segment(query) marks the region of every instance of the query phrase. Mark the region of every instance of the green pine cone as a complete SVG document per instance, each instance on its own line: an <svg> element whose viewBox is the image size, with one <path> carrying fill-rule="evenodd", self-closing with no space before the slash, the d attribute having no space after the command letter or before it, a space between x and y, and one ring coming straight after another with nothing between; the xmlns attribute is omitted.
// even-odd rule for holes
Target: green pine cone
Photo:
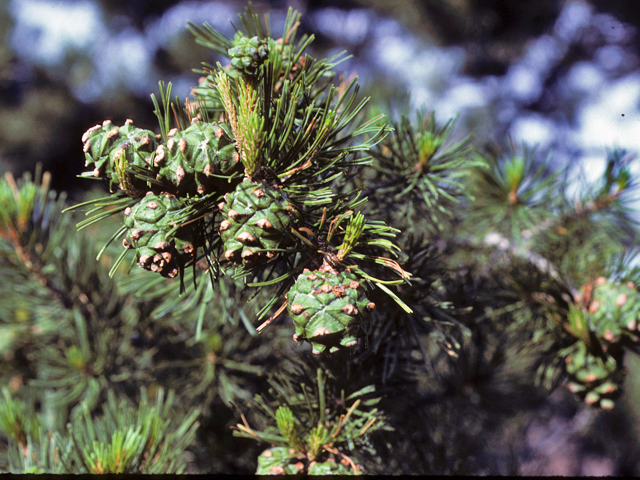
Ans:
<svg viewBox="0 0 640 480"><path fill-rule="evenodd" d="M269 51L268 44L260 39L256 36L250 38L237 34L234 42L234 46L227 51L230 58L230 63L232 68L245 76L252 77L256 76L258 72L258 68L265 62L268 57Z"/></svg>
<svg viewBox="0 0 640 480"><path fill-rule="evenodd" d="M326 264L320 269L312 272L307 269L301 274L287 294L288 312L295 325L294 341L308 340L312 345L314 353L319 354L329 347L331 354L342 347L350 347L355 345L358 337L363 333L363 323L367 314L376 307L366 296L364 287L354 274L347 271L339 272Z"/></svg>
<svg viewBox="0 0 640 480"><path fill-rule="evenodd" d="M177 219L177 215L185 205L183 201L170 194L165 193L157 195L150 192L135 205L126 209L124 223L127 228L126 236L123 242L124 248L136 249L136 260L141 268L159 273L165 277L173 278L190 261L195 258L197 248L203 246L203 242L192 223L173 231Z"/></svg>
<svg viewBox="0 0 640 480"><path fill-rule="evenodd" d="M606 281L602 278L596 281L588 308L587 321L590 327L601 341L612 343L620 342L622 336L626 336L638 342L640 320L640 294L632 283L622 284Z"/></svg>
<svg viewBox="0 0 640 480"><path fill-rule="evenodd" d="M294 450L287 447L273 447L261 453L258 458L258 467L256 471L256 475L279 475L286 474L293 475L305 469L303 461L304 457L298 454Z"/></svg>
<svg viewBox="0 0 640 480"><path fill-rule="evenodd" d="M219 228L221 238L224 243L225 257L228 261L238 264L242 263L249 267L256 265L276 255L271 250L279 248L287 244L286 232L291 220L290 214L293 208L285 199L279 190L264 184L245 179L234 191L225 195L225 201L220 204L223 219Z"/></svg>
<svg viewBox="0 0 640 480"><path fill-rule="evenodd" d="M362 474L360 466L354 461L355 470L347 461L337 462L333 456L322 462L313 461L305 468L306 457L288 447L272 447L262 452L258 458L258 467L256 471L256 475L290 475L301 474L305 472L309 475L358 475Z"/></svg>
<svg viewBox="0 0 640 480"><path fill-rule="evenodd" d="M233 142L227 131L227 124L195 122L186 129L181 131L174 129L169 132L167 144L158 146L153 161L154 166L160 168L157 179L177 194L181 196L188 194L192 195L209 193L215 190L229 191L230 187L230 178L233 173L241 171L241 164Z"/></svg>
<svg viewBox="0 0 640 480"><path fill-rule="evenodd" d="M614 401L620 394L620 386L624 379L624 371L617 361L610 355L596 356L589 352L583 342L579 341L560 353L565 356L566 370L570 378L568 388L587 404L604 409L611 409L614 405Z"/></svg>
<svg viewBox="0 0 640 480"><path fill-rule="evenodd" d="M333 456L323 462L311 462L307 470L308 475L363 475L359 465L354 461L355 470L346 460L337 463Z"/></svg>
<svg viewBox="0 0 640 480"><path fill-rule="evenodd" d="M125 169L133 166L142 168L152 177L156 174L151 163L157 144L156 135L151 131L137 128L133 126L131 120L127 120L123 127L116 127L108 120L101 125L97 125L86 131L82 138L86 161L84 166L93 167L93 176L105 178L109 181L109 187L112 192L119 188L132 196L142 196L148 187L145 182L126 174Z"/></svg>

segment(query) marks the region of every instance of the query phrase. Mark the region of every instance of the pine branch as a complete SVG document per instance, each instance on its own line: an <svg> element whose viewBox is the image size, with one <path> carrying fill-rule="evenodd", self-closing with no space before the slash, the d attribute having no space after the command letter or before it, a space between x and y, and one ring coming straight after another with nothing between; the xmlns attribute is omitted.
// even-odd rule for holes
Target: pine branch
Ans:
<svg viewBox="0 0 640 480"><path fill-rule="evenodd" d="M63 230L65 225L60 226L56 224L65 196L55 199L55 193L49 194L50 173L46 172L42 176L42 181L38 170L34 184L28 175L18 184L10 173L5 174L4 181L0 183L0 200L3 206L0 228L0 236L7 241L26 270L37 279L40 284L49 290L65 308L70 308L74 303L74 299L70 296L55 283L51 276L43 273L44 265L40 256L36 253L35 249L47 244L48 235L56 235L56 231L51 229L50 225L54 225Z"/></svg>

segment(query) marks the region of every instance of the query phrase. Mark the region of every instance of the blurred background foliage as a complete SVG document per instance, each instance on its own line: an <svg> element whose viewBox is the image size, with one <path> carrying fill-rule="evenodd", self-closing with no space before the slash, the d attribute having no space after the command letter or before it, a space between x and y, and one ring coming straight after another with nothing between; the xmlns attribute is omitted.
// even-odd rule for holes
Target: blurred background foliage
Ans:
<svg viewBox="0 0 640 480"><path fill-rule="evenodd" d="M562 181L597 177L605 168L604 147L618 146L640 151L640 41L640 6L625 0L541 0L533 3L504 0L302 1L253 2L258 11L270 11L275 32L279 30L289 4L303 13L302 33L316 34L311 53L319 57L345 50L354 57L339 67L346 76L355 72L380 111L399 111L408 100L412 108L434 110L441 124L459 113L451 139L460 143L470 134L469 145L498 159L493 139L511 138L514 144L539 145L523 154L537 157L542 181L535 184L548 199ZM131 117L139 127L157 129L149 92L157 92L157 80L173 81L174 93L184 98L199 79L192 69L221 59L194 43L185 22L208 23L229 36L233 31L229 23L246 5L239 1L69 1L3 0L0 4L0 173L33 171L37 162L52 173L51 186L77 200L93 197L91 183L76 180L84 165L80 139L85 129L107 118L119 125ZM522 331L489 327L477 319L467 322L476 339L471 344L461 332L421 331L418 336L441 336L458 340L456 371L442 373L440 391L421 384L420 409L407 405L395 415L407 425L417 410L422 422L446 426L435 440L430 434L411 431L414 453L435 473L611 474L638 474L640 381L638 375L628 375L625 395L613 412L585 410L566 390L557 389L550 398L528 385L521 375L526 368L505 345L516 343ZM214 452L211 471L245 471L259 452L253 443L230 438L231 402L246 402L267 384L251 366L271 367L283 361L262 346L253 347L251 335L238 338L232 327L245 322L254 312L232 309L237 287L230 282L227 293L202 294L182 308L230 299L218 324L202 327L213 334L195 343L184 313L169 305L146 305L143 298L105 297L99 311L88 316L135 326L136 337L86 343L108 345L107 351L74 351L79 335L92 336L91 325L82 327L73 312L82 305L80 291L65 311L47 298L38 299L47 316L63 318L70 327L41 354L61 363L61 377L49 369L40 386L57 385L61 404L72 398L89 400L105 396L102 376L113 375L119 362L134 357L142 366L154 363L150 378L117 378L123 392L133 392L142 379L147 384L191 389L209 410L199 433L208 443L193 455L201 459ZM55 330L45 323L25 317L21 332L3 332L0 344L16 342L15 355L35 355L19 348L20 335L29 335L29 329ZM547 212L536 210L540 192L524 192L523 230L541 221ZM439 267L435 253L427 251L413 262L425 272ZM2 374L2 384L17 390L22 378L36 376L27 371ZM69 266L65 283L70 286L95 281L73 272L73 260L58 259ZM545 170L546 153L553 150L553 161L568 167L560 179ZM395 379L394 393L410 393L418 379ZM381 451L406 433L397 427L375 446ZM26 279L5 279L2 284L36 290ZM630 352L625 358L629 372L637 370L640 358ZM179 358L162 358L177 351L163 348L163 343L185 346ZM219 383L231 398L211 401ZM472 292L478 285L457 278L460 287ZM76 251L94 254L78 236ZM15 305L3 314L20 317L20 305ZM265 334L291 338L286 328ZM238 362L237 353L248 351L254 356ZM502 232L512 235L514 226L505 222ZM88 236L99 237L106 229L89 230ZM69 364L77 366L74 378L68 378ZM504 280L493 274L486 281L498 284ZM477 193L480 202L500 201ZM513 368L496 370L493 366L507 362ZM89 373L83 367L89 361L98 367ZM486 259L478 252L478 270ZM492 308L510 307L512 299Z"/></svg>
<svg viewBox="0 0 640 480"><path fill-rule="evenodd" d="M303 13L302 31L316 35L312 50L318 56L347 49L353 58L339 67L347 75L358 73L361 82L378 101L410 94L413 106L435 110L441 123L460 113L455 133L461 137L472 131L477 142L510 135L517 144L523 141L554 149L557 161L581 160L591 171L603 169L603 148L613 146L637 150L639 139L632 133L639 119L640 86L637 33L640 15L633 2L618 1L552 0L522 3L503 0L406 0L399 2L356 0L342 2L320 1L297 1L290 4ZM191 71L203 61L215 62L214 54L195 44L185 28L187 20L206 21L225 34L233 32L228 20L244 7L244 2L206 1L76 1L4 0L0 5L0 173L9 170L16 175L40 162L53 173L54 188L74 191L85 186L73 179L82 169L82 156L77 146L82 133L99 119L109 118L117 124L134 115L136 124L151 129L154 125L149 93L157 90L157 80L173 81L175 94L184 99L199 77ZM287 2L254 2L258 11L270 11L275 30L284 20Z"/></svg>

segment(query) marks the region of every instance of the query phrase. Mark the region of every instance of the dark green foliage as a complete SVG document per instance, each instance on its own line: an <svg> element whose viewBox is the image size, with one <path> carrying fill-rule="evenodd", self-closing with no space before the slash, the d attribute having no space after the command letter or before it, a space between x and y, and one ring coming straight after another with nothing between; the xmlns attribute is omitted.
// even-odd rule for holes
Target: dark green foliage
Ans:
<svg viewBox="0 0 640 480"><path fill-rule="evenodd" d="M560 198L558 189L562 187L560 180L563 171L553 171L550 156L545 157L535 150L524 146L520 148L509 146L503 149L494 147L484 154L476 154L479 161L483 162L482 168L475 169L472 174L474 178L469 184L474 201L469 204L470 210L466 219L476 232L496 232L515 239L531 234L531 230L537 227L553 213L549 210L554 207L552 202Z"/></svg>
<svg viewBox="0 0 640 480"><path fill-rule="evenodd" d="M393 217L393 224L419 224L421 229L441 229L443 220L451 215L451 206L458 202L463 190L461 179L467 175L470 168L483 166L482 162L470 158L469 137L455 143L449 139L456 120L450 120L443 126L436 124L434 112L428 115L422 110L417 112L414 119L405 113L398 123L391 121L393 132L371 151L375 160L373 164L376 184L366 189L366 193L372 196L378 210L388 209Z"/></svg>
<svg viewBox="0 0 640 480"><path fill-rule="evenodd" d="M11 398L8 389L4 389L4 405L0 413L0 429L15 439L17 445L9 453L10 471L18 473L90 473L94 474L111 473L183 473L185 466L183 452L193 441L198 424L195 420L199 413L196 409L179 423L172 414L174 394L170 393L165 403L162 390L158 394L156 405L149 407L144 389L142 393L142 400L137 411L124 401L118 403L111 392L105 405L103 415L92 418L87 405L83 404L82 414L67 425L67 432L51 431L51 427L42 415L30 418L29 423L25 421L26 406L21 402Z"/></svg>

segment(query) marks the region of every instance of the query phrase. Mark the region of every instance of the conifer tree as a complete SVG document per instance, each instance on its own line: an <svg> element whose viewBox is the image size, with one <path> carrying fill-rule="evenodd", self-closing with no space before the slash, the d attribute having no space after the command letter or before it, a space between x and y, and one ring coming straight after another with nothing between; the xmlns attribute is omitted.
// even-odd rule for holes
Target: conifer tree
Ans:
<svg viewBox="0 0 640 480"><path fill-rule="evenodd" d="M636 189L626 152L611 151L603 178L573 195L568 170L555 165L552 157L527 146L471 147L470 138L452 141L455 118L441 125L425 108L385 111L360 95L357 78L343 79L334 70L346 54L318 60L306 52L314 37L297 35L301 16L290 9L282 32L273 33L267 20L248 7L231 39L207 25L189 24L196 41L229 59L229 65L202 64L200 81L186 100L171 97L171 85L159 84L159 97L152 95L159 127L155 130L103 120L81 138L87 170L81 178L98 180L106 194L74 205L48 188L51 175L40 172L17 180L8 174L0 183L0 471L19 473L157 473L360 474L499 473L487 461L483 444L497 418L506 418L525 404L524 397L543 398L556 388L567 388L589 409L612 410L623 389L625 355L637 351L640 334L640 281L633 244L638 227L631 208ZM494 379L507 375L511 386L499 390Z"/></svg>

